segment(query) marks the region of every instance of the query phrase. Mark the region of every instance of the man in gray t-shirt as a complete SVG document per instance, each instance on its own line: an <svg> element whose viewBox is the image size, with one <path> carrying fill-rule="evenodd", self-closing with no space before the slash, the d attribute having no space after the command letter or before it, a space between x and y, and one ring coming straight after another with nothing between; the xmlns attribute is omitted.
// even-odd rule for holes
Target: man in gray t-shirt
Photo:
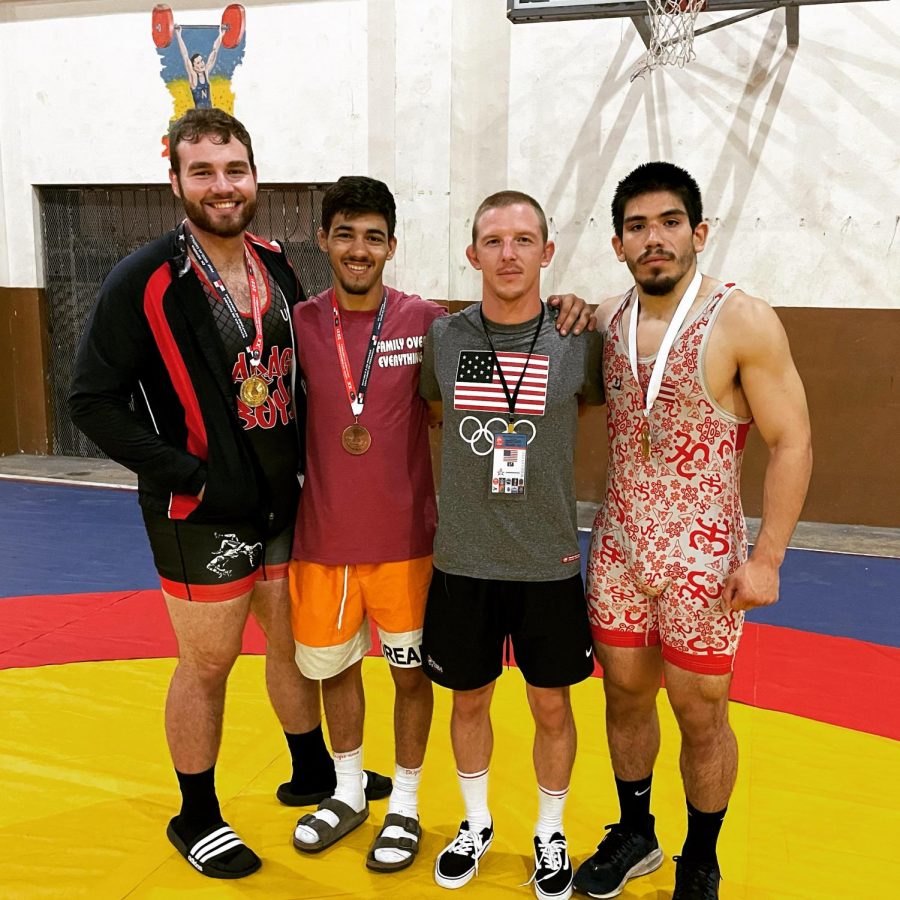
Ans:
<svg viewBox="0 0 900 900"><path fill-rule="evenodd" d="M431 405L435 421L444 420L442 474L434 575L426 607L423 641L424 669L432 681L454 690L451 735L466 814L455 839L437 856L434 880L443 887L459 888L477 874L478 861L493 840L493 823L487 803L487 774L492 748L490 706L494 683L502 670L504 645L511 640L535 721L534 759L539 791L539 815L534 838L535 891L539 899L569 897L573 878L561 820L577 743L568 687L591 675L594 659L581 578L575 514L573 456L579 402L603 403L599 334L561 337L540 297L540 271L551 262L554 250L541 207L529 196L510 190L487 198L476 213L468 259L483 275L483 302L433 323L426 339L419 391Z"/></svg>

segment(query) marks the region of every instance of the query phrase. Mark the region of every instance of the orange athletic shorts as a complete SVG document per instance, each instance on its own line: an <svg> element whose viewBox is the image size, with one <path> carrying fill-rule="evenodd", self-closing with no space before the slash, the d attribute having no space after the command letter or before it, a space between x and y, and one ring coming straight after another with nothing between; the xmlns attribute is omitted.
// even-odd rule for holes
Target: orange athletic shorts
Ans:
<svg viewBox="0 0 900 900"><path fill-rule="evenodd" d="M421 666L420 650L425 605L432 574L432 555L410 560L372 564L327 565L292 559L289 569L292 625L296 648L297 664L307 677L319 679L331 677L343 671L365 655L371 646L368 618L377 626L384 653L390 664L401 667Z"/></svg>

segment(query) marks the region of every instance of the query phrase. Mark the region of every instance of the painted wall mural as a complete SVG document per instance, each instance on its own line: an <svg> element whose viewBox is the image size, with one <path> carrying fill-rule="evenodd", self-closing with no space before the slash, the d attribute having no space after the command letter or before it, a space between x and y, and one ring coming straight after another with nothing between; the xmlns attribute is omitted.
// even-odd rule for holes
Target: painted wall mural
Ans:
<svg viewBox="0 0 900 900"><path fill-rule="evenodd" d="M161 77L173 99L172 120L177 119L192 107L216 107L234 115L234 95L231 84L233 73L243 60L246 41L246 17L244 7L239 4L230 4L224 9L219 25L177 25L172 8L159 3L152 10L152 38L161 62ZM163 156L168 157L168 141L163 136Z"/></svg>

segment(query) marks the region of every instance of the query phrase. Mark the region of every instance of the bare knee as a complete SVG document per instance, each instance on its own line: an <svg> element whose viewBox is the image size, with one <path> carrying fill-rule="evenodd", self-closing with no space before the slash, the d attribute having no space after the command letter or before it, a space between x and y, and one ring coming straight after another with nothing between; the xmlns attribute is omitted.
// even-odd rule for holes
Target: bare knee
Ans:
<svg viewBox="0 0 900 900"><path fill-rule="evenodd" d="M542 731L556 734L561 733L568 728L572 720L569 693L568 688L550 689L543 689L528 687L528 698L536 726Z"/></svg>
<svg viewBox="0 0 900 900"><path fill-rule="evenodd" d="M615 648L616 653L601 653L604 690L608 706L612 712L648 712L654 710L657 695L661 684L661 665L657 652L646 653L648 648L635 648L633 658L620 648ZM614 648L605 648L608 652Z"/></svg>
<svg viewBox="0 0 900 900"><path fill-rule="evenodd" d="M431 682L425 675L420 666L403 668L391 665L390 669L397 696L414 698L431 695L433 691Z"/></svg>
<svg viewBox="0 0 900 900"><path fill-rule="evenodd" d="M471 691L453 691L453 717L461 723L469 723L476 722L488 717L489 713L493 690L493 684Z"/></svg>
<svg viewBox="0 0 900 900"><path fill-rule="evenodd" d="M701 746L705 744L714 743L729 729L727 684L710 676L708 680L702 676L685 685L670 684L668 688L669 699L685 744Z"/></svg>
<svg viewBox="0 0 900 900"><path fill-rule="evenodd" d="M196 648L182 647L178 663L177 671L180 677L189 679L200 684L207 690L213 690L224 687L228 677L239 654L240 650L239 646L235 648L216 648L216 650L203 650Z"/></svg>

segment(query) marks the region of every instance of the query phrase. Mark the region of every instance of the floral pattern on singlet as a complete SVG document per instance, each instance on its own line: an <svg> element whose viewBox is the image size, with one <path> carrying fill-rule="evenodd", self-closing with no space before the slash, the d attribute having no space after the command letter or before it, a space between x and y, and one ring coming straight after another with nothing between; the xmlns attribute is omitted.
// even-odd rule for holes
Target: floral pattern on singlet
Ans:
<svg viewBox="0 0 900 900"><path fill-rule="evenodd" d="M739 418L718 406L710 395L702 372L704 348L719 310L736 287L732 284L720 285L676 338L667 361L659 394L650 413L650 457L644 460L641 441L644 400L655 358L638 359L640 386L634 381L622 322L635 294L630 291L611 320L606 335L603 364L608 407L609 465L605 499L595 519L588 570L588 594L594 630L648 635L659 630L663 643L685 654L723 654L733 647L740 632L741 616L708 614L715 610L725 578L746 559L747 541L740 496L740 472L744 443L753 420ZM647 597L664 609L649 608Z"/></svg>

